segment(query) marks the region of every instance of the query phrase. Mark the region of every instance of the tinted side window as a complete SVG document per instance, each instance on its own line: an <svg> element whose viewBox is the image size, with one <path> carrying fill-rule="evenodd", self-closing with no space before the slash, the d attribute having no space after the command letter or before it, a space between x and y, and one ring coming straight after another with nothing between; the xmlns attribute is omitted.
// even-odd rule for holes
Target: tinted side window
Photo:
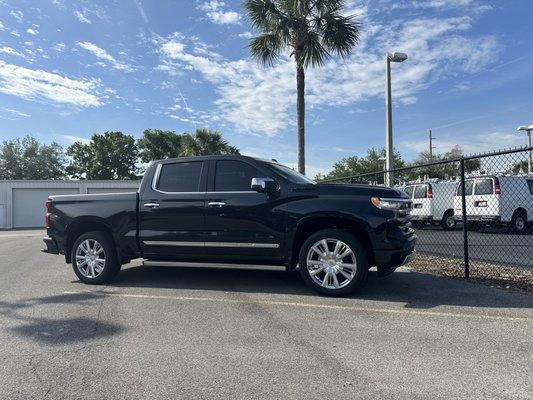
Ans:
<svg viewBox="0 0 533 400"><path fill-rule="evenodd" d="M493 194L493 183L492 179L483 179L481 180L477 180L475 184L474 194L479 195L484 195Z"/></svg>
<svg viewBox="0 0 533 400"><path fill-rule="evenodd" d="M224 191L250 191L252 177L263 177L264 174L262 174L254 167L246 163L238 161L217 161L216 165L215 180L215 191L221 192Z"/></svg>
<svg viewBox="0 0 533 400"><path fill-rule="evenodd" d="M425 185L417 185L414 191L414 198L417 199L426 198L427 196L427 186Z"/></svg>
<svg viewBox="0 0 533 400"><path fill-rule="evenodd" d="M157 189L167 192L198 192L203 163L198 161L196 162L187 162L168 164L163 164L161 169L157 186Z"/></svg>
<svg viewBox="0 0 533 400"><path fill-rule="evenodd" d="M529 180L527 180L527 181L529 188L530 194L532 194L533 196L533 179Z"/></svg>

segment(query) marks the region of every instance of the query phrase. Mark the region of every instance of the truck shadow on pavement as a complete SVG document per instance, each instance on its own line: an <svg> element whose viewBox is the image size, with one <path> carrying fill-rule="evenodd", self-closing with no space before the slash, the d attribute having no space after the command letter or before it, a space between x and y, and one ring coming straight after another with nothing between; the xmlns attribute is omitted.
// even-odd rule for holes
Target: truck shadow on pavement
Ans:
<svg viewBox="0 0 533 400"><path fill-rule="evenodd" d="M7 332L19 337L46 345L81 344L103 337L119 334L126 329L119 324L100 321L98 306L101 299L105 298L105 294L101 292L85 292L50 296L20 300L14 302L0 301L0 314L8 320ZM54 318L43 316L47 312L54 316L55 305L90 307L93 311L95 306L98 310L95 317L79 316L63 318ZM83 312L76 312L75 315L83 314Z"/></svg>
<svg viewBox="0 0 533 400"><path fill-rule="evenodd" d="M426 309L442 305L503 308L533 308L533 297L525 294L507 292L501 289L473 283L464 280L441 277L403 270L384 278L378 278L376 272L370 271L365 286L349 297L354 299L405 303L405 307ZM277 270L249 269L242 268L236 269L224 268L140 266L124 268L109 286L125 288L157 288L273 294L280 294L316 297L320 295L305 286L297 271L288 272Z"/></svg>

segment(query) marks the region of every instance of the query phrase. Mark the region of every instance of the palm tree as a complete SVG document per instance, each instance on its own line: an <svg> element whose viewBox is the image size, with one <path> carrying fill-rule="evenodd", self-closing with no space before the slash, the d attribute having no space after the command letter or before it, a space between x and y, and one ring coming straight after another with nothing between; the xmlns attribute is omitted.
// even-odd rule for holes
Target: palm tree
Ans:
<svg viewBox="0 0 533 400"><path fill-rule="evenodd" d="M290 50L290 57L294 56L296 64L297 96L298 169L301 173L305 173L305 69L309 66L320 66L333 55L344 57L348 56L353 48L359 41L360 26L353 16L344 16L342 13L346 0L246 0L244 5L253 27L260 32L259 36L253 38L249 44L251 55L265 65L272 65L278 60L282 52L286 50Z"/></svg>
<svg viewBox="0 0 533 400"><path fill-rule="evenodd" d="M181 156L188 156L210 155L233 154L239 154L239 150L235 147L228 144L228 142L223 139L221 133L207 129L197 129L194 134L184 134L181 139Z"/></svg>

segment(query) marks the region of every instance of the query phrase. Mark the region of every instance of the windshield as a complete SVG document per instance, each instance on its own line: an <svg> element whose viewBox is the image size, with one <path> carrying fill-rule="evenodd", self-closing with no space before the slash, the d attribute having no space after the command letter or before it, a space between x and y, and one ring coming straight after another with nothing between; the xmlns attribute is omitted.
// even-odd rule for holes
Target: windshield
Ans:
<svg viewBox="0 0 533 400"><path fill-rule="evenodd" d="M315 182L307 177L292 169L283 165L275 163L269 163L269 166L273 168L276 172L289 181L293 183L306 184L315 184Z"/></svg>

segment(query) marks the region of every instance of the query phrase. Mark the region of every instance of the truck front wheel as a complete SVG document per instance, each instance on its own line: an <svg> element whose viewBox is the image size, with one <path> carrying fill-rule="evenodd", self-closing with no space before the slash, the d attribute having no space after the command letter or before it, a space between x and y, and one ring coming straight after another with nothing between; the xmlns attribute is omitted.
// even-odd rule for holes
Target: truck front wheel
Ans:
<svg viewBox="0 0 533 400"><path fill-rule="evenodd" d="M115 247L111 238L108 233L95 231L83 234L76 240L72 248L71 256L73 269L75 273L82 282L90 284L101 284L112 280L120 270L121 264L119 263Z"/></svg>
<svg viewBox="0 0 533 400"><path fill-rule="evenodd" d="M349 294L361 286L365 279L368 271L368 261L367 252L362 244L351 234L345 231L336 229L326 229L311 235L302 246L299 255L299 268L301 276L308 286L322 294L333 296L339 296Z"/></svg>

